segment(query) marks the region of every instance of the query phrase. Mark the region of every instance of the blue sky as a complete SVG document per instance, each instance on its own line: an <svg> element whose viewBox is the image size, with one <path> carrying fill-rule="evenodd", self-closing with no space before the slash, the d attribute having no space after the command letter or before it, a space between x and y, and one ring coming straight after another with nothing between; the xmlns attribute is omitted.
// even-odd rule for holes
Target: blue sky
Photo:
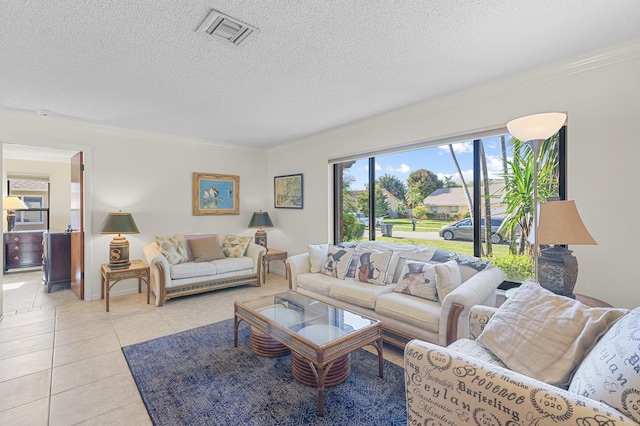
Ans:
<svg viewBox="0 0 640 426"><path fill-rule="evenodd" d="M458 175L448 145L435 147L376 157L376 178L388 174L397 176L405 184L410 173L422 168L436 173L443 182L446 175L452 176L455 183L462 183ZM454 150L465 180L468 184L472 180L473 158L473 143L470 141L453 144ZM489 171L502 175L502 164L500 146L498 137L483 138L485 150L487 155L487 162ZM347 172L357 179L351 187L354 190L364 189L368 179L368 159L364 158L356 162ZM509 148L507 145L507 156L511 157Z"/></svg>

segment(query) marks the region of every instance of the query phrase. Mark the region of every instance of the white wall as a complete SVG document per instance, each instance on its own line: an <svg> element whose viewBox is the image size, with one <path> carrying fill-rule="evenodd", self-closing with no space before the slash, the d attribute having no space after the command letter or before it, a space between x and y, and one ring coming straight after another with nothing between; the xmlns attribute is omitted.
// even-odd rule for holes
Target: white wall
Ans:
<svg viewBox="0 0 640 426"><path fill-rule="evenodd" d="M631 307L640 305L640 295L636 290L635 263L640 229L632 225L635 221L633 175L640 152L636 122L640 116L640 45L639 41L618 48L515 76L372 118L265 151L236 148L169 136L116 129L10 111L0 111L0 142L14 143L84 151L86 158L87 255L86 284L87 299L99 299L99 267L106 260L110 237L96 233L106 214L119 209L132 211L142 234L129 236L132 258L142 258L141 247L157 235L165 236L178 232L218 231L252 235L254 231L246 228L252 212L259 209L268 210L276 227L268 230L270 246L287 250L291 254L305 251L307 244L331 241L331 177L328 159L467 133L490 127L503 126L512 118L537 112L568 111L568 191L570 199L575 199L584 221L598 242L598 246L572 246L581 266L576 292L605 300L617 306ZM241 175L241 214L237 216L191 216L191 175L194 171ZM304 210L273 209L273 176L304 173ZM135 283L129 282L115 286L113 295L134 291Z"/></svg>
<svg viewBox="0 0 640 426"><path fill-rule="evenodd" d="M271 149L268 154L268 176L304 171L305 210L277 213L286 228L278 239L278 245L294 253L305 251L308 243L330 242L331 183L328 177L328 159L345 156L422 141L429 141L504 125L512 118L539 112L562 111L568 112L568 198L575 199L584 222L598 242L598 246L570 246L578 260L580 268L576 292L599 298L619 307L640 306L635 267L640 239L640 227L634 226L636 198L633 189L640 150L638 139L637 122L640 117L640 41L622 46L469 89L458 93L378 116Z"/></svg>
<svg viewBox="0 0 640 426"><path fill-rule="evenodd" d="M3 184L3 189L6 185L6 176L10 173L43 176L48 176L50 185L50 204L49 208L50 222L50 230L53 232L62 232L70 222L70 164L68 160L61 159L56 161L50 160L38 160L7 158L3 158L3 175L5 178ZM6 193L6 189L2 193Z"/></svg>
<svg viewBox="0 0 640 426"><path fill-rule="evenodd" d="M86 256L85 281L85 299L100 299L100 264L108 261L108 246L112 236L99 234L98 230L108 212L122 210L132 212L141 233L127 236L131 246L131 258L143 259L142 246L157 236L169 236L179 232L215 232L253 235L254 231L247 228L252 212L264 208L268 198L265 189L266 163L263 151L236 147L162 135L109 128L79 122L40 117L36 115L9 111L0 111L0 142L84 151L85 155ZM192 172L240 175L240 215L192 216ZM137 286L137 282L130 280L114 286L112 295L131 293Z"/></svg>

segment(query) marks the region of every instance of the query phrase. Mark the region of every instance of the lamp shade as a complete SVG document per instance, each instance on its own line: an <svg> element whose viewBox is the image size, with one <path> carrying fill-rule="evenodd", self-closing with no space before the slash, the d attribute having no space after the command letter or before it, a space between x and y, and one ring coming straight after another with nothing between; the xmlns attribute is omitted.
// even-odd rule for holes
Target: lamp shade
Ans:
<svg viewBox="0 0 640 426"><path fill-rule="evenodd" d="M258 212L254 212L250 221L249 228L258 228L273 227L273 224L267 212L260 211Z"/></svg>
<svg viewBox="0 0 640 426"><path fill-rule="evenodd" d="M136 234L140 232L131 213L127 213L120 211L113 213L109 213L101 227L99 232L103 234Z"/></svg>
<svg viewBox="0 0 640 426"><path fill-rule="evenodd" d="M577 244L582 245L596 245L597 243L586 228L579 214L574 200L564 200L562 201L553 201L540 204L539 223L537 231L538 235L538 244L553 245Z"/></svg>
<svg viewBox="0 0 640 426"><path fill-rule="evenodd" d="M20 198L13 196L6 196L3 200L3 210L7 210L28 209L28 207Z"/></svg>
<svg viewBox="0 0 640 426"><path fill-rule="evenodd" d="M547 139L556 133L562 126L565 122L567 117L565 113L541 113L517 118L507 123L507 128L510 134L519 140L525 142L536 140L543 140Z"/></svg>

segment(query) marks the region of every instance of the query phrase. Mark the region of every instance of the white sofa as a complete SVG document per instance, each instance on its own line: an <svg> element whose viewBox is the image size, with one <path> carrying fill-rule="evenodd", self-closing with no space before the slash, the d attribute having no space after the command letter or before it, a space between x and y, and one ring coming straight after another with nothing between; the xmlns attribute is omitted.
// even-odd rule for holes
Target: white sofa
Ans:
<svg viewBox="0 0 640 426"><path fill-rule="evenodd" d="M415 339L406 345L404 356L408 424L571 425L640 425L640 359L638 348L640 329L640 309L589 308L577 302L554 301L552 297L530 292L523 295L522 303L511 304L511 312L484 306L472 307L470 318L470 339L461 339L446 348ZM487 339L481 338L485 330L498 336L499 356L487 348Z"/></svg>
<svg viewBox="0 0 640 426"><path fill-rule="evenodd" d="M143 252L150 269L150 288L155 296L155 306L162 306L168 300L172 298L242 285L249 285L260 286L262 256L266 252L265 248L250 241L243 257L232 257L202 262L197 262L190 260L172 264L161 251L159 246L155 240L143 246ZM197 238L215 235L221 243L225 241L227 234L184 234L186 238L192 237Z"/></svg>
<svg viewBox="0 0 640 426"><path fill-rule="evenodd" d="M370 241L357 244L356 254L368 250L391 251L393 255L384 285L373 284L350 278L340 279L321 273L318 261L323 262L327 256L329 245L311 245L308 252L288 257L287 264L290 288L300 293L333 305L381 320L383 325L383 334L386 342L402 347L411 339L417 338L444 345L468 335L468 311L471 306L481 304L495 306L497 287L503 282L504 276L503 272L486 260L427 247ZM402 271L407 261L421 261L435 265L453 262L459 270L460 283L447 294L439 294L434 301L395 291Z"/></svg>

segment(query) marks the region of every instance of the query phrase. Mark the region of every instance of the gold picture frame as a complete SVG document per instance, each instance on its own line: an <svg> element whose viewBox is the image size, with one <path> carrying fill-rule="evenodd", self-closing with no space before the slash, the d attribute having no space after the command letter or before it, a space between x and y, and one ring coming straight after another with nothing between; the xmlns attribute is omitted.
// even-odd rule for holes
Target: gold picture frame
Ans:
<svg viewBox="0 0 640 426"><path fill-rule="evenodd" d="M207 215L238 215L240 211L239 205L240 177L235 175L199 173L193 172L192 195L192 212L194 216Z"/></svg>

